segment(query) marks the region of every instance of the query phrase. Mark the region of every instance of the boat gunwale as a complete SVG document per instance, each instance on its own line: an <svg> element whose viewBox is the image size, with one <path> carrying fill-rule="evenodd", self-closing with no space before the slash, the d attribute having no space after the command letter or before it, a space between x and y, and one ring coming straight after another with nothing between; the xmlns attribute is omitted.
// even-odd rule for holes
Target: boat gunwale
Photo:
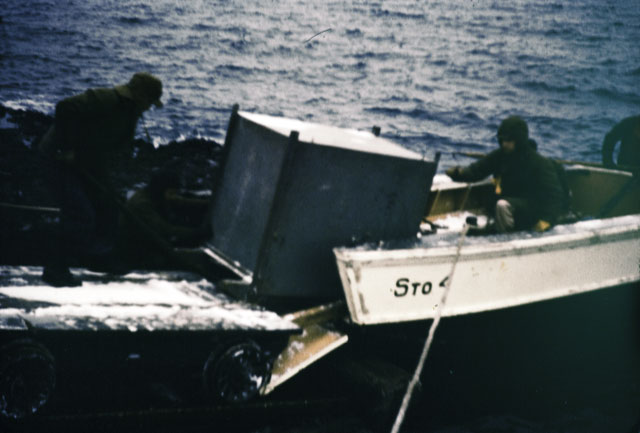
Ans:
<svg viewBox="0 0 640 433"><path fill-rule="evenodd" d="M459 260L466 261L471 261L480 257L489 258L531 254L570 249L640 238L640 214L635 214L611 218L605 220L627 219L631 216L638 221L618 226L588 229L579 232L542 234L534 237L524 238L518 236L523 232L518 232L507 235L512 238L505 241L492 241L463 245ZM430 246L426 245L409 248L385 249L363 249L343 247L334 248L334 255L338 261L346 261L366 263L375 262L381 265L392 264L399 261L412 262L433 263L450 262L457 253L457 245L437 246ZM577 223L564 225L572 226Z"/></svg>

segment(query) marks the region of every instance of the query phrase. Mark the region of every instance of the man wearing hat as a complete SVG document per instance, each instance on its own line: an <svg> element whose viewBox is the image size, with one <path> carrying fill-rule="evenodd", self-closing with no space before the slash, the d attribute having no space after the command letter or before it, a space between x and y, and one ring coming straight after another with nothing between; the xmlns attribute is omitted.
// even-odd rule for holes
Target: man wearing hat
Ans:
<svg viewBox="0 0 640 433"><path fill-rule="evenodd" d="M566 209L568 202L568 193L563 186L563 168L555 162L539 154L531 143L526 122L518 116L510 116L503 120L499 127L497 136L500 147L474 163L465 168L456 166L448 169L445 173L455 181L475 182L493 174L495 186L495 227L498 232L532 229L543 231L548 229Z"/></svg>
<svg viewBox="0 0 640 433"><path fill-rule="evenodd" d="M113 194L109 180L107 162L114 154L130 151L138 120L152 106L161 107L162 83L157 77L145 72L139 72L134 74L128 83L110 88L98 88L90 89L81 94L64 99L56 105L54 123L38 144L38 148L45 161L50 184L61 208L61 215L56 246L43 270L43 281L57 287L82 285L82 283L71 274L68 267L72 256L81 254L85 257L106 257L112 252L118 212L104 195Z"/></svg>

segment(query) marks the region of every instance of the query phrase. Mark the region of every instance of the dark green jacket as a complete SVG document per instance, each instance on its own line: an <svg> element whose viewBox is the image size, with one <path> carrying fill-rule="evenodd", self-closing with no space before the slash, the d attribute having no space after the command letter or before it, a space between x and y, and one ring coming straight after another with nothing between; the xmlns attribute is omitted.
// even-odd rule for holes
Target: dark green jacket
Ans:
<svg viewBox="0 0 640 433"><path fill-rule="evenodd" d="M618 165L640 167L640 138L635 135L635 129L640 127L640 116L633 116L624 119L613 127L606 135L603 142L602 151L602 158L604 166L614 167L613 156L615 145L620 141L620 148L617 160Z"/></svg>
<svg viewBox="0 0 640 433"><path fill-rule="evenodd" d="M566 211L567 201L567 191L563 188L562 167L554 161L544 157L528 146L517 149L513 154L506 154L500 149L495 150L483 158L460 170L452 178L457 181L473 182L481 180L491 175L500 180L502 198L519 198L527 201L530 214L524 217L533 224L541 219L553 224Z"/></svg>
<svg viewBox="0 0 640 433"><path fill-rule="evenodd" d="M40 150L47 155L63 154L72 155L68 161L73 165L85 170L97 178L106 178L106 162L113 153L126 150L133 140L138 119L141 114L134 101L121 95L112 88L90 89L83 93L60 101L56 106L55 117L53 129L47 133L39 145Z"/></svg>

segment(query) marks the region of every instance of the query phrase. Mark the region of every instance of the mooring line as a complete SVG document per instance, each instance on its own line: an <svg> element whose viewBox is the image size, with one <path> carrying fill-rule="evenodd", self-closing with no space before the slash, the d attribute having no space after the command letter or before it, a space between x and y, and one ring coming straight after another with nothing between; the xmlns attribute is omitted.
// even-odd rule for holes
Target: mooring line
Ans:
<svg viewBox="0 0 640 433"><path fill-rule="evenodd" d="M419 382L419 379L423 369L428 353L433 341L435 333L440 321L444 307L446 303L453 277L460 255L462 246L469 228L469 226L465 225L459 237L456 254L449 274L446 280L445 286L433 321L430 326L428 335L426 340L415 371L406 391L400 408L391 431L391 433L398 433L404 420L405 415L409 405L414 389Z"/></svg>
<svg viewBox="0 0 640 433"><path fill-rule="evenodd" d="M25 205L9 203L4 202L0 202L0 207L21 210L35 211L44 212L59 213L60 209L56 207L37 206L31 205Z"/></svg>

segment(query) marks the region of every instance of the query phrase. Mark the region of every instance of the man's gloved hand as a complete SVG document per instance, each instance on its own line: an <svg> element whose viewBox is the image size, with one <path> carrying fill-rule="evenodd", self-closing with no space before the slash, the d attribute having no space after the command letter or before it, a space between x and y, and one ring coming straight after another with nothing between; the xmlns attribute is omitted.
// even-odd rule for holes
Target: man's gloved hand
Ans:
<svg viewBox="0 0 640 433"><path fill-rule="evenodd" d="M502 193L501 181L501 177L497 177L492 179L492 183L494 184L494 190L496 195L501 195Z"/></svg>
<svg viewBox="0 0 640 433"><path fill-rule="evenodd" d="M450 168L445 171L445 174L454 180L459 176L460 172L460 167L456 166Z"/></svg>
<svg viewBox="0 0 640 433"><path fill-rule="evenodd" d="M539 220L534 226L533 229L537 232L543 232L547 230L551 227L551 224L548 222L543 220Z"/></svg>

